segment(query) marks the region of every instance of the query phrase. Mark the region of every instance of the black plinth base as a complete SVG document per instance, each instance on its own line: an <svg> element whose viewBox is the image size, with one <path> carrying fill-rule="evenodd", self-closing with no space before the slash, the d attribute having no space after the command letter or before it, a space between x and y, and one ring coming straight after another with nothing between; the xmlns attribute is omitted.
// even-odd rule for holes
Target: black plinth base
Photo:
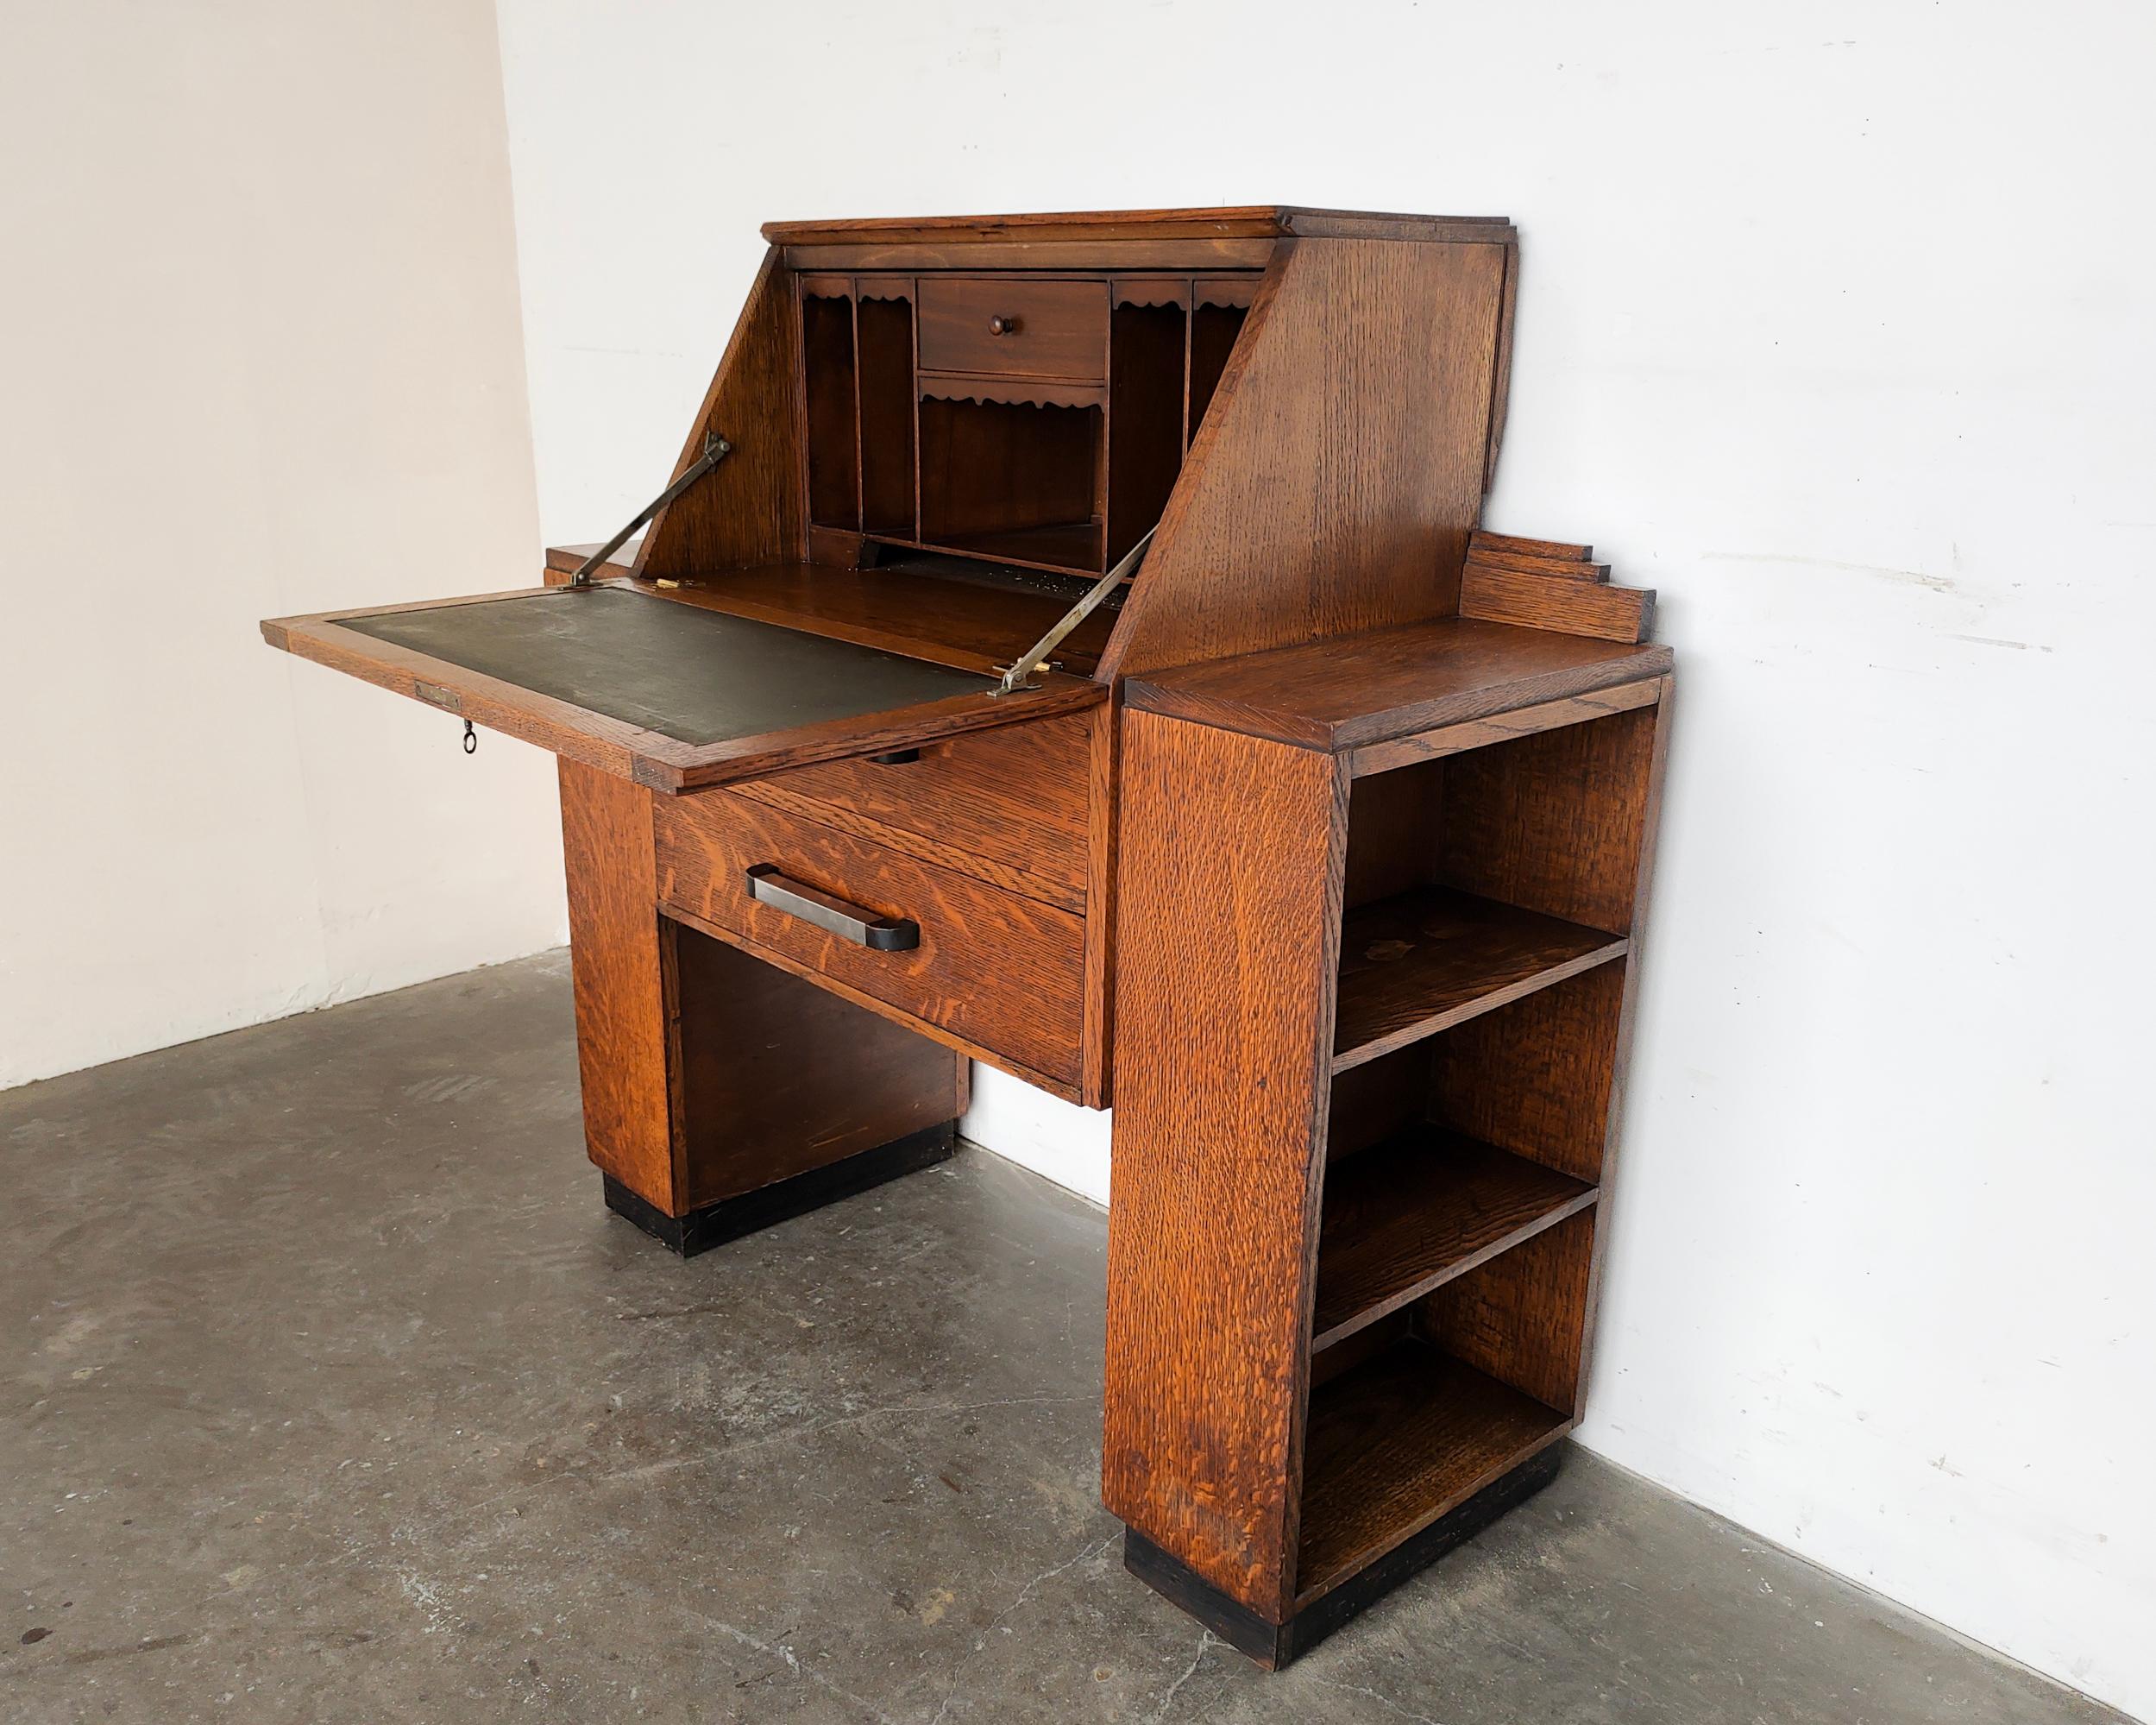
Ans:
<svg viewBox="0 0 2156 1725"><path fill-rule="evenodd" d="M610 1209L685 1258L950 1158L956 1147L956 1122L942 1124L742 1194L701 1206L679 1218L669 1217L609 1175L604 1177L605 1199Z"/></svg>
<svg viewBox="0 0 2156 1725"><path fill-rule="evenodd" d="M1542 1451L1280 1624L1273 1624L1224 1594L1134 1529L1126 1529L1125 1569L1229 1644L1270 1671L1284 1668L1399 1585L1549 1483L1560 1470L1566 1445L1561 1442Z"/></svg>

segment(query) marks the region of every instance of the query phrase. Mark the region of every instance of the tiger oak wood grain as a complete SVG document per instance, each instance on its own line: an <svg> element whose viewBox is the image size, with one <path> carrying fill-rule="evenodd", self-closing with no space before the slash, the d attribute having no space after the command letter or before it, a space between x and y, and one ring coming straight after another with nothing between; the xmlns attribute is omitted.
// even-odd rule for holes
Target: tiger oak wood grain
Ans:
<svg viewBox="0 0 2156 1725"><path fill-rule="evenodd" d="M1622 1005L1630 980L1631 959L1596 968L1466 1023L1432 1041L1426 1083L1430 1119L1590 1183L1601 1181L1612 1122L1611 1104Z"/></svg>
<svg viewBox="0 0 2156 1725"><path fill-rule="evenodd" d="M1311 1259L1316 1238L1331 1034L1330 975L1336 961L1348 780L1329 758L1140 712L1123 716L1118 868L1116 1188L1109 1220L1103 1490L1109 1508L1221 1590L1273 1622L1285 1615L1292 1588ZM1235 839L1223 843L1216 810L1235 809Z"/></svg>
<svg viewBox="0 0 2156 1725"><path fill-rule="evenodd" d="M1581 559L1491 550L1471 539L1467 562L1470 570L1477 569L1545 576L1579 582L1595 583L1607 582L1610 565Z"/></svg>
<svg viewBox="0 0 2156 1725"><path fill-rule="evenodd" d="M1478 528L1470 538L1470 551L1530 556L1563 561L1587 562L1593 559L1593 547L1589 545L1501 534Z"/></svg>
<svg viewBox="0 0 2156 1725"><path fill-rule="evenodd" d="M1611 586L1562 576L1524 573L1469 560L1460 589L1459 609L1461 616L1629 643L1644 640L1651 630L1654 595L1652 590Z"/></svg>
<svg viewBox="0 0 2156 1725"><path fill-rule="evenodd" d="M967 870L969 855L996 866L997 883L1040 897L1040 876L1066 890L1050 900L1082 911L1088 882L1092 721L1088 715L1076 714L977 732L923 746L915 759L883 764L869 757L803 767L738 786L739 794L774 803L889 844L909 849L908 839L934 847L926 859Z"/></svg>
<svg viewBox="0 0 2156 1725"><path fill-rule="evenodd" d="M740 934L760 949L779 954L1021 1067L1075 1086L1079 1077L1084 944L1083 918L737 795L723 792L663 803L656 816L659 898L668 906ZM751 897L745 871L758 864L775 864L788 876L881 915L919 922L920 945L907 951L873 951Z"/></svg>
<svg viewBox="0 0 2156 1725"><path fill-rule="evenodd" d="M1228 1601L1282 1663L1424 1561L1480 1502L1493 1514L1578 1412L1587 1367L1667 721L1670 653L1647 643L1652 595L1612 586L1589 547L1480 528L1506 418L1520 255L1508 222L1267 206L782 224L690 428L676 471L718 431L735 451L652 525L620 586L648 597L991 677L1047 631L1095 570L1158 521L1147 563L1021 695L965 696L699 750L506 683L457 675L322 615L265 625L272 643L559 750L591 1154L631 1195L669 1214L739 1198L952 1118L977 1058L1071 1100L1117 1106L1102 1457L1103 1497L1151 1558L1135 1571L1200 1615ZM918 948L873 953L749 896L743 871L760 861L873 914L917 920Z"/></svg>
<svg viewBox="0 0 2156 1725"><path fill-rule="evenodd" d="M804 407L798 383L800 324L789 280L775 249L768 251L669 478L682 474L703 454L707 433L724 437L733 451L687 492L657 514L647 528L634 573L648 579L673 578L748 563L799 560L802 556L807 508L800 456Z"/></svg>
<svg viewBox="0 0 2156 1725"><path fill-rule="evenodd" d="M1636 954L1627 960L1615 1043L1611 1055L1612 1081L1606 1115L1601 1178L1606 1184L1614 1177L1632 1039L1635 1029L1640 966L1637 948L1646 931L1663 790L1669 748L1674 677L1662 679L1662 697L1653 709L1654 728L1649 744L1645 783L1637 801L1640 838L1634 857L1630 931ZM1583 1397L1593 1356L1603 1275L1606 1229L1594 1230L1582 1322L1575 1394Z"/></svg>
<svg viewBox="0 0 2156 1725"><path fill-rule="evenodd" d="M800 978L864 1010L965 1056L961 1069L969 1072L973 1061L993 1066L1039 1089L1075 1104L1083 1100L1078 1085L1035 1070L946 1028L927 1021L874 994L820 970L815 963L764 946L752 937L676 903L662 906L663 917L751 955L759 961Z"/></svg>
<svg viewBox="0 0 2156 1725"><path fill-rule="evenodd" d="M1502 286L1502 248L1482 245L1400 245L1370 240L1283 241L1191 447L1191 464L1169 503L1150 554L1102 663L1105 671L1125 674L1449 615L1457 611L1459 572L1480 507ZM1353 463L1335 467L1326 451L1354 449Z"/></svg>
<svg viewBox="0 0 2156 1725"><path fill-rule="evenodd" d="M1415 1330L1445 1353L1488 1374L1568 1417L1576 1413L1583 1364L1584 1325L1596 1215L1591 1211L1577 1213L1430 1294L1415 1308Z"/></svg>
<svg viewBox="0 0 2156 1725"><path fill-rule="evenodd" d="M676 1067L672 939L657 915L656 862L649 790L565 757L558 768L569 919L573 993L587 1150L595 1164L661 1212L676 1217L691 1207L672 1077Z"/></svg>
<svg viewBox="0 0 2156 1725"><path fill-rule="evenodd" d="M1411 772L1443 771L1447 809L1438 874L1448 885L1595 929L1623 934L1631 929L1655 771L1657 707L1649 706L1461 754Z"/></svg>

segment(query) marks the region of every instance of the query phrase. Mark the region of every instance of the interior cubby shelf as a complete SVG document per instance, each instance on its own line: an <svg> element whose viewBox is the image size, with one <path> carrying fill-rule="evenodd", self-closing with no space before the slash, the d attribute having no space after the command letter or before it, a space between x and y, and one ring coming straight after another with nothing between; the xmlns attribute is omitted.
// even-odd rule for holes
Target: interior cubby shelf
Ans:
<svg viewBox="0 0 2156 1725"><path fill-rule="evenodd" d="M1255 299L1257 271L1213 275L1098 279L809 274L801 279L808 515L812 527L852 535L871 549L918 550L1019 568L1098 576L1121 557L1160 517Z"/></svg>
<svg viewBox="0 0 2156 1725"><path fill-rule="evenodd" d="M1325 1152L1308 1337L1309 1378L1295 1590L1298 1611L1405 1545L1543 1451L1575 1423L1645 803L1655 745L1652 709L1637 708L1376 771L1354 781L1348 817Z"/></svg>

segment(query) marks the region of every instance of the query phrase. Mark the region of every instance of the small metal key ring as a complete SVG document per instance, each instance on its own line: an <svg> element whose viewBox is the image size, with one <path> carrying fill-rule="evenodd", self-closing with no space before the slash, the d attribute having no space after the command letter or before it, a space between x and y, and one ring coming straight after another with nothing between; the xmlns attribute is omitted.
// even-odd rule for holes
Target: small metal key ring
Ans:
<svg viewBox="0 0 2156 1725"><path fill-rule="evenodd" d="M468 755L475 753L477 746L477 739L473 723L469 719L465 719L462 743L463 752Z"/></svg>

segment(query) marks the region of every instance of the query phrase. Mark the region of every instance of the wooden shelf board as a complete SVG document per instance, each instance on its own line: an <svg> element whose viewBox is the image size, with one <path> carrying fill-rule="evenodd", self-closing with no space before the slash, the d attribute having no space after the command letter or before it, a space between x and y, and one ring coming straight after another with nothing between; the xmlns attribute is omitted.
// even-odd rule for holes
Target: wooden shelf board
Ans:
<svg viewBox="0 0 2156 1725"><path fill-rule="evenodd" d="M1581 1180L1458 1133L1422 1124L1346 1159L1327 1172L1321 1229L1312 1348L1321 1350L1594 1203L1596 1188Z"/></svg>
<svg viewBox="0 0 2156 1725"><path fill-rule="evenodd" d="M1298 1609L1348 1578L1563 1434L1572 1423L1566 1416L1419 1340L1408 1339L1318 1388L1312 1394L1306 1440L1296 1602Z"/></svg>
<svg viewBox="0 0 2156 1725"><path fill-rule="evenodd" d="M1069 601L1055 594L994 586L893 568L852 570L803 563L754 566L686 580L677 588L657 590L641 582L637 587L680 602L990 674L1032 645L1067 609ZM1090 671L1116 619L1105 608L1091 616L1058 649L1057 659L1073 672Z"/></svg>
<svg viewBox="0 0 2156 1725"><path fill-rule="evenodd" d="M1071 575L1098 576L1102 573L1100 523L1091 521L1047 524L1034 527L917 540L885 533L870 533L864 536L878 543Z"/></svg>
<svg viewBox="0 0 2156 1725"><path fill-rule="evenodd" d="M1624 954L1630 944L1625 938L1447 888L1423 888L1349 910L1344 918L1332 1070L1343 1071Z"/></svg>

